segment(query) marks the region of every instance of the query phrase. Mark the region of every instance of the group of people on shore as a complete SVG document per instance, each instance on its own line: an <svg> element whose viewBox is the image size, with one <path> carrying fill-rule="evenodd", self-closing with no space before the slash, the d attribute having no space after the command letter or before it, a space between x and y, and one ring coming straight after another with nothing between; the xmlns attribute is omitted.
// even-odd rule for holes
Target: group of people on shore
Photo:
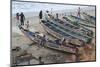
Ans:
<svg viewBox="0 0 100 67"><path fill-rule="evenodd" d="M25 20L26 20L24 13L23 15L23 12L19 13L16 13L16 16L17 26L26 26L27 30L29 27L29 22L28 20L25 24ZM54 18L53 17L49 12L48 10L45 12L44 12L41 10L40 9L39 16L39 22L41 22L41 20L44 20L42 19L47 20L50 18ZM56 17L58 20L58 13L56 13Z"/></svg>
<svg viewBox="0 0 100 67"><path fill-rule="evenodd" d="M55 17L53 16L55 15L51 14L53 12L50 13L47 9L44 13L42 10L39 12L39 21L40 23L42 19L48 21L48 19L53 18ZM59 19L59 14L58 13L54 14L56 15L55 18L58 19Z"/></svg>
<svg viewBox="0 0 100 67"><path fill-rule="evenodd" d="M24 26L25 25L28 30L29 27L29 22L28 20L26 24L25 21L25 14L24 16L23 12L19 13L21 14L17 13L16 14L17 26Z"/></svg>

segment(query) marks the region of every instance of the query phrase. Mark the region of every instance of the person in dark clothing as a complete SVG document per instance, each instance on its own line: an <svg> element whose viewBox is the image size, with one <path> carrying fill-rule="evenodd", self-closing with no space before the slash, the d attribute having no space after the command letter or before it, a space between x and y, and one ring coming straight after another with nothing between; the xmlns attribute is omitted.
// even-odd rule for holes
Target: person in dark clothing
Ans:
<svg viewBox="0 0 100 67"><path fill-rule="evenodd" d="M23 12L21 12L20 17L21 26L22 25L24 25L25 16L24 16Z"/></svg>
<svg viewBox="0 0 100 67"><path fill-rule="evenodd" d="M58 19L58 13L56 13L56 19Z"/></svg>
<svg viewBox="0 0 100 67"><path fill-rule="evenodd" d="M16 13L16 14L17 26L21 25L19 23L19 13Z"/></svg>
<svg viewBox="0 0 100 67"><path fill-rule="evenodd" d="M40 23L43 15L42 12L42 9L39 14L39 21Z"/></svg>
<svg viewBox="0 0 100 67"><path fill-rule="evenodd" d="M41 38L41 42L40 45L43 46L46 44L46 36L45 35Z"/></svg>
<svg viewBox="0 0 100 67"><path fill-rule="evenodd" d="M19 20L19 13L16 13L16 19Z"/></svg>

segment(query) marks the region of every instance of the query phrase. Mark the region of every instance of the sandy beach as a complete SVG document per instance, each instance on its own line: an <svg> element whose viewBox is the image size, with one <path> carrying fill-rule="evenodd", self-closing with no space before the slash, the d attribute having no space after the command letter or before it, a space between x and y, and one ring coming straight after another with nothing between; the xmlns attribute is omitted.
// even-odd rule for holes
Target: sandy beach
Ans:
<svg viewBox="0 0 100 67"><path fill-rule="evenodd" d="M24 50L27 50L28 53L32 53L33 56L37 58L39 58L39 56L42 56L43 57L42 61L43 59L44 63L56 63L71 62L75 62L75 56L67 53L64 53L57 51L45 48L39 48L36 44L31 46L28 46L32 43L34 43L24 35L17 26L15 17L14 16L13 14L12 21L12 48L16 47L17 46L21 47L23 51ZM43 28L39 22L39 20L38 16L33 16L27 17L27 15L25 15L26 19L25 20L25 24L27 20L28 22L29 20L30 27L29 25L29 30L35 32L33 31L37 31L44 34L49 37L49 38L54 40L55 38L45 32ZM93 40L94 45L93 43L93 45L89 45L89 47L87 47L88 48L90 48L86 50L86 48L86 47L82 48L80 48L81 55L80 56L80 61L92 61L96 60L95 57L95 45L96 47L95 42L95 37ZM39 61L38 61L34 59L33 58L30 62L30 64L39 64ZM18 65L26 65L29 63L27 62L23 62ZM86 12L89 13L90 15L94 15L94 11L90 11L92 12ZM55 55L60 56L57 58L51 56L55 56ZM28 13L30 14L28 15L32 15L35 13L30 13L32 14ZM95 29L91 29L94 31L95 33Z"/></svg>

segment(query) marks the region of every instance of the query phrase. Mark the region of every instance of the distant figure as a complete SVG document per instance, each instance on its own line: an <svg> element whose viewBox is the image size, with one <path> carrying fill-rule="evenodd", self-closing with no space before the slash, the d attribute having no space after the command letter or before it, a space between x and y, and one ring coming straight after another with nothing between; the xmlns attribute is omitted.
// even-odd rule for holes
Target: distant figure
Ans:
<svg viewBox="0 0 100 67"><path fill-rule="evenodd" d="M56 13L56 19L58 19L58 13Z"/></svg>
<svg viewBox="0 0 100 67"><path fill-rule="evenodd" d="M25 17L23 13L24 12L21 12L20 17L21 26L22 25L24 25Z"/></svg>
<svg viewBox="0 0 100 67"><path fill-rule="evenodd" d="M39 21L40 23L43 15L42 12L42 9L39 14Z"/></svg>
<svg viewBox="0 0 100 67"><path fill-rule="evenodd" d="M20 23L19 22L19 13L16 13L16 15L17 25L18 27Z"/></svg>
<svg viewBox="0 0 100 67"><path fill-rule="evenodd" d="M45 45L47 40L46 41L46 36L44 34L42 38L41 37L41 41L40 45L43 46Z"/></svg>
<svg viewBox="0 0 100 67"><path fill-rule="evenodd" d="M48 21L49 15L48 17L49 11L46 11L45 16L45 20Z"/></svg>
<svg viewBox="0 0 100 67"><path fill-rule="evenodd" d="M77 17L80 18L81 18L80 11L80 6L78 9ZM79 19L77 19L77 22L79 22Z"/></svg>
<svg viewBox="0 0 100 67"><path fill-rule="evenodd" d="M26 29L29 30L29 21L27 21L26 25Z"/></svg>
<svg viewBox="0 0 100 67"><path fill-rule="evenodd" d="M77 17L81 18L80 11L80 6L78 9Z"/></svg>

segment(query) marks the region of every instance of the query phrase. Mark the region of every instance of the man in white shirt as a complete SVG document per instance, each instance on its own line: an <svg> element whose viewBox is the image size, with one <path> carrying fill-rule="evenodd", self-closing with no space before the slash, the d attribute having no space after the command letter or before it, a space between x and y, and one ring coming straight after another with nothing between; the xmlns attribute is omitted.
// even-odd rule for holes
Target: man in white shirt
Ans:
<svg viewBox="0 0 100 67"><path fill-rule="evenodd" d="M45 16L46 17L44 17L46 21L49 19L49 15L48 17L49 11L46 11Z"/></svg>

